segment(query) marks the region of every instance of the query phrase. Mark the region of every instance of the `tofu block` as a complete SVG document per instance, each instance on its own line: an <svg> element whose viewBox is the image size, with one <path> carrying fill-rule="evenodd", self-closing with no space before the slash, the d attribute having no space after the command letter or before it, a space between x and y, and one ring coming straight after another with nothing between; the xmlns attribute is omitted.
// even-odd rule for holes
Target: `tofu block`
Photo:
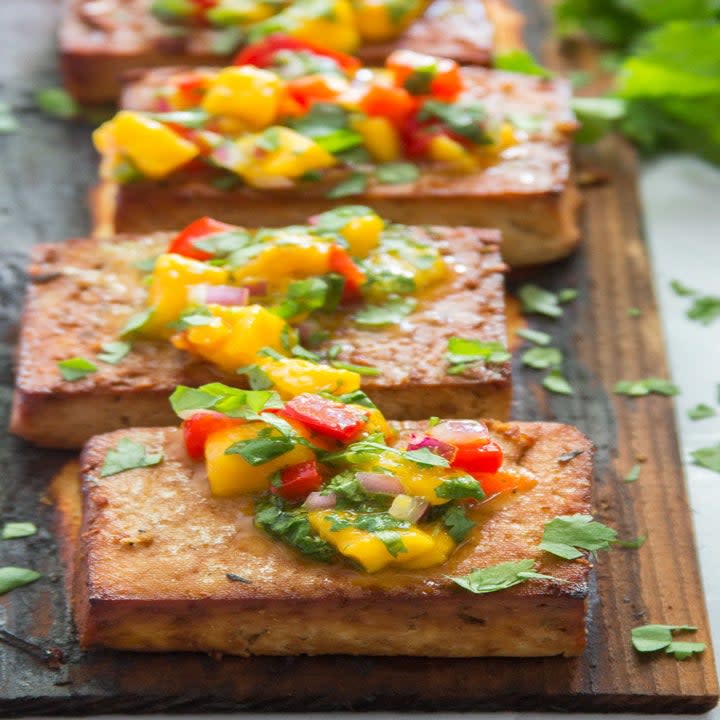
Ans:
<svg viewBox="0 0 720 720"><path fill-rule="evenodd" d="M570 562L538 550L544 524L559 515L589 512L593 445L575 428L554 423L488 422L493 438L504 447L507 469L522 467L539 478L534 489L514 495L498 496L468 511L477 524L465 544L444 564L425 570L384 570L370 576L339 564L325 564L308 561L254 527L248 498L212 498L200 464L187 460L178 428L123 429L91 439L82 453L80 475L68 470L54 484L65 556L71 560L72 602L81 646L140 651L191 651L245 655L348 654L459 657L492 656L577 656L583 652L590 563L584 558ZM500 592L476 595L461 589L447 578L499 563L530 558L537 561L537 570L565 581L532 580ZM99 475L106 454L122 438L130 438L166 455L161 464L104 478ZM563 464L557 458L570 450L583 452ZM417 422L398 424L406 433L418 428ZM81 522L76 508L82 495Z"/></svg>
<svg viewBox="0 0 720 720"><path fill-rule="evenodd" d="M498 228L503 235L502 257L512 267L542 264L564 257L575 248L580 238L576 218L580 198L572 177L570 152L572 131L577 127L569 106L570 89L566 81L474 68L462 68L469 94L483 102L489 119L500 124L505 117L525 117L528 129L518 143L502 151L492 165L469 173L448 173L421 166L421 176L414 182L387 186L371 182L363 194L334 201L326 195L339 179L330 170L327 179L280 190L256 189L246 186L223 191L196 177L179 171L160 181L142 181L120 184L111 179L102 180L92 195L95 234L102 236L128 232L149 232L159 229L158 223L178 227L201 215L211 215L227 222L244 225L285 225L303 221L307 216L351 201L369 205L380 215L399 223L457 225ZM178 69L162 69L136 75L123 94L122 108L141 111L154 109L158 91Z"/></svg>
<svg viewBox="0 0 720 720"><path fill-rule="evenodd" d="M66 89L81 103L95 104L116 101L120 93L123 74L131 69L168 66L192 66L230 63L235 52L224 40L225 33L207 28L190 28L181 32L158 21L150 13L151 0L63 0L63 12L59 35L61 68ZM463 63L489 65L494 52L522 47L522 16L505 0L433 0L422 17L416 21L395 42L368 44L360 48L359 55L364 61L381 63L397 46L447 56Z"/></svg>
<svg viewBox="0 0 720 720"><path fill-rule="evenodd" d="M97 362L98 371L74 382L64 381L56 362L77 356L93 361L104 343L114 340L129 317L143 308L146 289L134 262L156 256L166 248L171 234L160 233L147 236L72 240L62 244L34 247L18 354L16 387L10 429L25 439L46 447L79 448L92 435L124 427L165 425L176 421L167 399L178 384L194 386L217 380L241 387L246 377L222 373L219 369L166 343L136 339L129 355L116 365ZM400 324L379 330L362 328L346 319L328 342L346 347L337 360L379 368L380 376L363 378L363 388L389 418L416 419L433 415L451 417L490 415L507 418L511 399L511 363L477 364L461 375L448 375L445 354L449 337L456 336L506 343L502 265L498 252L499 234L493 231L464 228L414 228L420 238L429 235L438 243L452 271L445 282L435 285L420 296L417 308Z"/></svg>

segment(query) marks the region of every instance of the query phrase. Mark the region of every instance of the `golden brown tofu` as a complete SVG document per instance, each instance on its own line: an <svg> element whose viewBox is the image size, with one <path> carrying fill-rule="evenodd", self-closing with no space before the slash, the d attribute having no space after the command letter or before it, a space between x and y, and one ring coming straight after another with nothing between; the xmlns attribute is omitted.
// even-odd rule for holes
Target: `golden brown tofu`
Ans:
<svg viewBox="0 0 720 720"><path fill-rule="evenodd" d="M223 33L206 28L190 28L181 33L158 22L150 13L151 0L65 0L60 31L60 57L65 86L78 101L84 103L102 103L116 100L120 93L123 74L132 69L177 65L192 66L230 63L234 53L221 44ZM396 42L367 44L358 51L363 60L381 63L397 46L450 57L460 62L489 65L494 52L522 47L522 16L505 0L433 0L424 14Z"/></svg>
<svg viewBox="0 0 720 720"><path fill-rule="evenodd" d="M527 123L516 144L502 151L491 166L468 173L441 173L428 166L414 183L385 185L370 182L366 191L352 199L370 206L382 216L403 224L465 225L497 228L503 233L502 257L511 267L541 264L566 256L576 247L579 237L576 218L579 196L571 175L570 144L576 123L569 107L570 89L567 82L477 68L462 68L469 94L482 101L492 125L500 123L507 117L523 117ZM181 226L205 214L236 224L277 226L302 222L307 216L347 202L325 197L339 178L330 171L326 179L283 190L258 190L245 186L231 190L220 190L198 177L178 172L161 181L143 181L121 184L106 178L96 187L92 199L95 235L157 231L158 225ZM134 110L152 110L160 88L178 69L165 69L139 74L123 93L122 107Z"/></svg>
<svg viewBox="0 0 720 720"><path fill-rule="evenodd" d="M493 437L505 450L505 468L524 468L539 479L533 489L488 500L468 513L477 524L470 536L445 564L426 570L384 570L370 576L338 564L320 564L305 559L253 526L250 499L212 497L201 465L187 459L178 428L125 429L91 439L83 451L79 481L67 472L55 484L64 542L76 561L72 602L81 646L143 651L200 651L243 655L346 654L442 656L573 656L581 654L585 641L585 617L590 565L585 558L569 562L538 550L544 524L559 515L589 512L593 445L575 428L553 423L489 423ZM447 578L499 563L523 559L536 559L538 571L566 581L532 580L505 591L479 595L462 590ZM99 473L106 454L122 438L131 438L166 456L161 464L102 478ZM73 522L73 509L82 493L82 527ZM557 460L562 454L580 450L581 454L564 463ZM418 430L417 423L401 423L403 431Z"/></svg>
<svg viewBox="0 0 720 720"><path fill-rule="evenodd" d="M56 245L35 246L19 346L16 387L11 420L12 432L46 447L79 448L90 436L123 427L166 425L176 420L166 399L178 384L197 385L217 380L241 387L245 376L229 375L165 342L134 340L132 352L115 366L97 361L98 371L72 383L62 379L56 362L77 356L93 361L104 343L114 340L129 317L143 308L146 289L135 261L157 255L167 247L169 233L148 236L116 238L111 240L79 239ZM398 325L378 330L361 328L346 318L327 344L341 344L344 348L337 360L379 368L380 376L363 378L363 387L389 418L417 419L432 415L452 417L474 414L507 418L511 399L510 363L477 364L461 375L448 375L445 354L449 337L456 336L506 343L502 273L504 268L498 253L498 233L466 228L416 228L419 237L431 236L440 247L451 269L449 278L420 296L417 308Z"/></svg>

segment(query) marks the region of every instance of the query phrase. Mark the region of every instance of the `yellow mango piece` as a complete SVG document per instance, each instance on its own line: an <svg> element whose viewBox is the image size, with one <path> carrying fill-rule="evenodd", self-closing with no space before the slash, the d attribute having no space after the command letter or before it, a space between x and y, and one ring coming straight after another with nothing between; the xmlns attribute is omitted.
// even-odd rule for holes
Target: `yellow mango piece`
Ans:
<svg viewBox="0 0 720 720"><path fill-rule="evenodd" d="M93 134L93 139L96 149L103 155L120 155L128 157L145 176L155 179L164 177L188 162L200 153L197 147L163 124L135 112L121 111L114 118L100 126Z"/></svg>
<svg viewBox="0 0 720 720"><path fill-rule="evenodd" d="M388 0L354 0L353 4L358 29L363 40L367 42L382 42L396 38L409 24L421 14L427 3L422 0L416 0L412 3L404 4L402 15L393 17Z"/></svg>
<svg viewBox="0 0 720 720"><path fill-rule="evenodd" d="M261 134L250 134L235 140L232 160L225 166L242 176L247 183L255 187L268 188L289 186L290 181L300 177L310 171L328 168L336 164L336 160L332 155L311 139L300 134L289 128L274 126ZM267 148L267 135L271 130L273 134L272 150Z"/></svg>
<svg viewBox="0 0 720 720"><path fill-rule="evenodd" d="M225 371L231 373L244 366L256 363L260 358L257 353L266 346L282 353L282 334L287 325L283 319L259 305L252 305L241 307L230 307L215 305L207 305L212 316L207 325L199 325L191 327L173 339L174 344L215 364ZM220 329L217 323L218 319L222 324Z"/></svg>
<svg viewBox="0 0 720 720"><path fill-rule="evenodd" d="M228 116L239 119L252 129L257 130L265 128L273 123L277 115L278 106L284 90L283 81L274 73L249 65L244 66L228 67L220 71L212 81L202 101L202 108L210 114Z"/></svg>
<svg viewBox="0 0 720 720"><path fill-rule="evenodd" d="M444 563L454 551L456 544L447 532L441 526L435 525L431 528L425 527L423 529L431 538L434 546L425 552L414 557L405 559L401 555L395 558L395 564L406 569L423 569Z"/></svg>
<svg viewBox="0 0 720 720"><path fill-rule="evenodd" d="M395 565L412 559L432 550L434 543L431 536L414 526L406 529L393 530L404 547L395 557L380 538L371 532L350 527L332 531L335 518L351 521L356 517L356 513L339 511L310 511L307 516L311 526L320 537L337 548L338 552L359 562L367 572L375 572L389 565Z"/></svg>
<svg viewBox="0 0 720 720"><path fill-rule="evenodd" d="M370 116L352 122L352 128L362 136L365 147L376 162L389 162L398 160L402 154L400 137L398 132L391 122L386 118L381 116Z"/></svg>
<svg viewBox="0 0 720 720"><path fill-rule="evenodd" d="M160 337L170 337L174 331L167 324L174 323L189 304L188 294L191 287L200 284L220 285L228 283L229 273L225 269L176 254L163 254L157 258L152 276L147 304L153 309L153 313L143 329L145 335Z"/></svg>
<svg viewBox="0 0 720 720"><path fill-rule="evenodd" d="M234 454L228 455L224 452L232 445L237 442L256 438L259 432L270 427L262 422L252 422L235 427L216 431L208 436L205 446L205 458L207 474L212 494L223 497L267 491L272 473L285 467L314 459L314 452L303 445L295 445L290 451L259 465L251 465L240 455ZM271 437L281 437L280 433L273 429Z"/></svg>
<svg viewBox="0 0 720 720"><path fill-rule="evenodd" d="M394 438L396 433L387 421L381 411L377 408L370 408L359 405L352 404L349 406L362 410L368 414L368 422L365 431L369 434L380 432L388 441Z"/></svg>
<svg viewBox="0 0 720 720"><path fill-rule="evenodd" d="M377 247L380 241L381 234L385 226L384 220L374 213L369 214L353 218L343 227L340 233L348 243L350 253L353 257L364 258L368 255L371 250Z"/></svg>
<svg viewBox="0 0 720 720"><path fill-rule="evenodd" d="M307 235L278 230L266 248L246 263L233 271L233 277L236 283L250 282L254 280L268 280L272 287L285 286L289 280L323 275L330 271L329 259L330 245Z"/></svg>
<svg viewBox="0 0 720 720"><path fill-rule="evenodd" d="M460 172L470 172L477 167L477 163L473 155L465 149L462 144L444 135L440 135L431 139L429 149L429 154L432 159L443 163L451 169Z"/></svg>
<svg viewBox="0 0 720 720"><path fill-rule="evenodd" d="M354 372L321 364L316 364L300 358L285 358L281 360L268 359L261 360L259 364L283 399L288 399L303 393L310 393L329 392L335 394L342 394L360 389L361 376ZM368 413L368 408L361 408Z"/></svg>
<svg viewBox="0 0 720 720"><path fill-rule="evenodd" d="M360 36L356 27L355 15L350 0L328 0L323 3L319 3L315 0L310 2L294 2L289 9L280 14L287 16L282 22L286 23L287 31L290 35L319 45L334 50L351 54L360 45ZM275 16L274 21L279 17Z"/></svg>

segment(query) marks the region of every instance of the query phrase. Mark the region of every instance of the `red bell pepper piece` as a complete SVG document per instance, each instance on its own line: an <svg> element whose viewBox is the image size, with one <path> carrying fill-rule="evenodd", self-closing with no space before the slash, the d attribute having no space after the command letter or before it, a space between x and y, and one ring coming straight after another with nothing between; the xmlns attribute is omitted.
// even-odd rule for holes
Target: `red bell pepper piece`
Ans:
<svg viewBox="0 0 720 720"><path fill-rule="evenodd" d="M277 487L271 485L271 492L288 500L298 500L304 498L310 493L319 489L323 481L318 462L314 459L306 462L285 467L281 472L281 485Z"/></svg>
<svg viewBox="0 0 720 720"><path fill-rule="evenodd" d="M337 97L338 92L329 79L320 74L314 74L288 81L286 88L289 96L298 103L307 111L314 102L326 102L331 101Z"/></svg>
<svg viewBox="0 0 720 720"><path fill-rule="evenodd" d="M329 265L332 272L342 275L345 281L342 298L349 301L356 300L361 296L361 287L366 282L366 277L362 270L359 268L345 249L337 245L331 245L329 257Z"/></svg>
<svg viewBox="0 0 720 720"><path fill-rule="evenodd" d="M180 232L170 243L167 252L182 255L186 257L202 261L211 259L214 256L210 253L198 248L193 245L194 241L211 235L236 229L236 227L213 219L209 217L202 217L189 225Z"/></svg>
<svg viewBox="0 0 720 720"><path fill-rule="evenodd" d="M371 84L359 102L359 106L362 111L371 116L383 116L390 120L393 124L400 125L416 111L419 105L417 99L413 97L403 88L377 84Z"/></svg>
<svg viewBox="0 0 720 720"><path fill-rule="evenodd" d="M233 65L253 65L263 68L271 65L275 54L279 51L284 50L308 52L319 56L333 59L347 74L352 75L361 67L360 61L349 55L322 47L285 34L273 34L245 48L234 58Z"/></svg>
<svg viewBox="0 0 720 720"><path fill-rule="evenodd" d="M305 392L290 400L278 414L292 420L296 420L312 431L345 442L349 441L365 427L368 421L368 416L361 409Z"/></svg>
<svg viewBox="0 0 720 720"><path fill-rule="evenodd" d="M403 49L392 52L386 61L386 67L393 72L396 85L405 89L415 96L431 96L448 100L453 100L462 90L464 86L459 66L455 61L445 58L440 58Z"/></svg>
<svg viewBox="0 0 720 720"><path fill-rule="evenodd" d="M457 451L450 466L462 469L470 473L494 473L501 467L503 459L503 452L500 446L491 440L489 432L485 425L477 421L455 420L448 420L440 423L428 431L429 435L456 447Z"/></svg>
<svg viewBox="0 0 720 720"><path fill-rule="evenodd" d="M231 418L221 413L210 410L201 410L193 414L182 422L183 435L186 449L192 459L198 460L203 457L206 440L211 433L242 424L243 420L238 418Z"/></svg>
<svg viewBox="0 0 720 720"><path fill-rule="evenodd" d="M537 482L527 475L515 472L507 471L500 471L498 472L486 472L472 473L481 485L486 496L509 491L531 489Z"/></svg>

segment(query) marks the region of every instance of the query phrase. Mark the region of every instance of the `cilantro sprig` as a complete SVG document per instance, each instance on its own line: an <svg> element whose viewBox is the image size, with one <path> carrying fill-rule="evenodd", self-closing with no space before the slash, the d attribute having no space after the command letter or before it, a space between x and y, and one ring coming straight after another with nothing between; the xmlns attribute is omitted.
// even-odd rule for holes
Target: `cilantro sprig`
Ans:
<svg viewBox="0 0 720 720"><path fill-rule="evenodd" d="M108 477L131 469L147 467L158 465L163 459L163 452L151 452L142 444L129 438L121 438L115 447L108 450L100 473L100 477Z"/></svg>
<svg viewBox="0 0 720 720"><path fill-rule="evenodd" d="M531 558L522 560L506 562L483 568L474 570L466 575L448 578L464 589L476 594L483 594L505 590L530 580L550 580L556 582L564 582L560 579L533 571L535 563Z"/></svg>
<svg viewBox="0 0 720 720"><path fill-rule="evenodd" d="M576 559L582 556L581 548L594 553L602 549L608 549L617 539L616 531L599 522L594 521L591 515L576 514L569 516L559 516L545 524L540 549L568 560Z"/></svg>
<svg viewBox="0 0 720 720"><path fill-rule="evenodd" d="M706 648L705 643L697 642L678 641L674 639L674 633L693 633L698 630L695 626L651 625L637 626L631 630L631 641L635 650L641 653L652 653L664 650L668 654L673 654L677 660L684 660L695 654L702 653Z"/></svg>
<svg viewBox="0 0 720 720"><path fill-rule="evenodd" d="M448 339L448 348L445 357L449 366L447 373L451 375L461 374L479 362L494 364L504 363L511 359L511 355L503 344L498 341L483 341L475 339L454 336Z"/></svg>

